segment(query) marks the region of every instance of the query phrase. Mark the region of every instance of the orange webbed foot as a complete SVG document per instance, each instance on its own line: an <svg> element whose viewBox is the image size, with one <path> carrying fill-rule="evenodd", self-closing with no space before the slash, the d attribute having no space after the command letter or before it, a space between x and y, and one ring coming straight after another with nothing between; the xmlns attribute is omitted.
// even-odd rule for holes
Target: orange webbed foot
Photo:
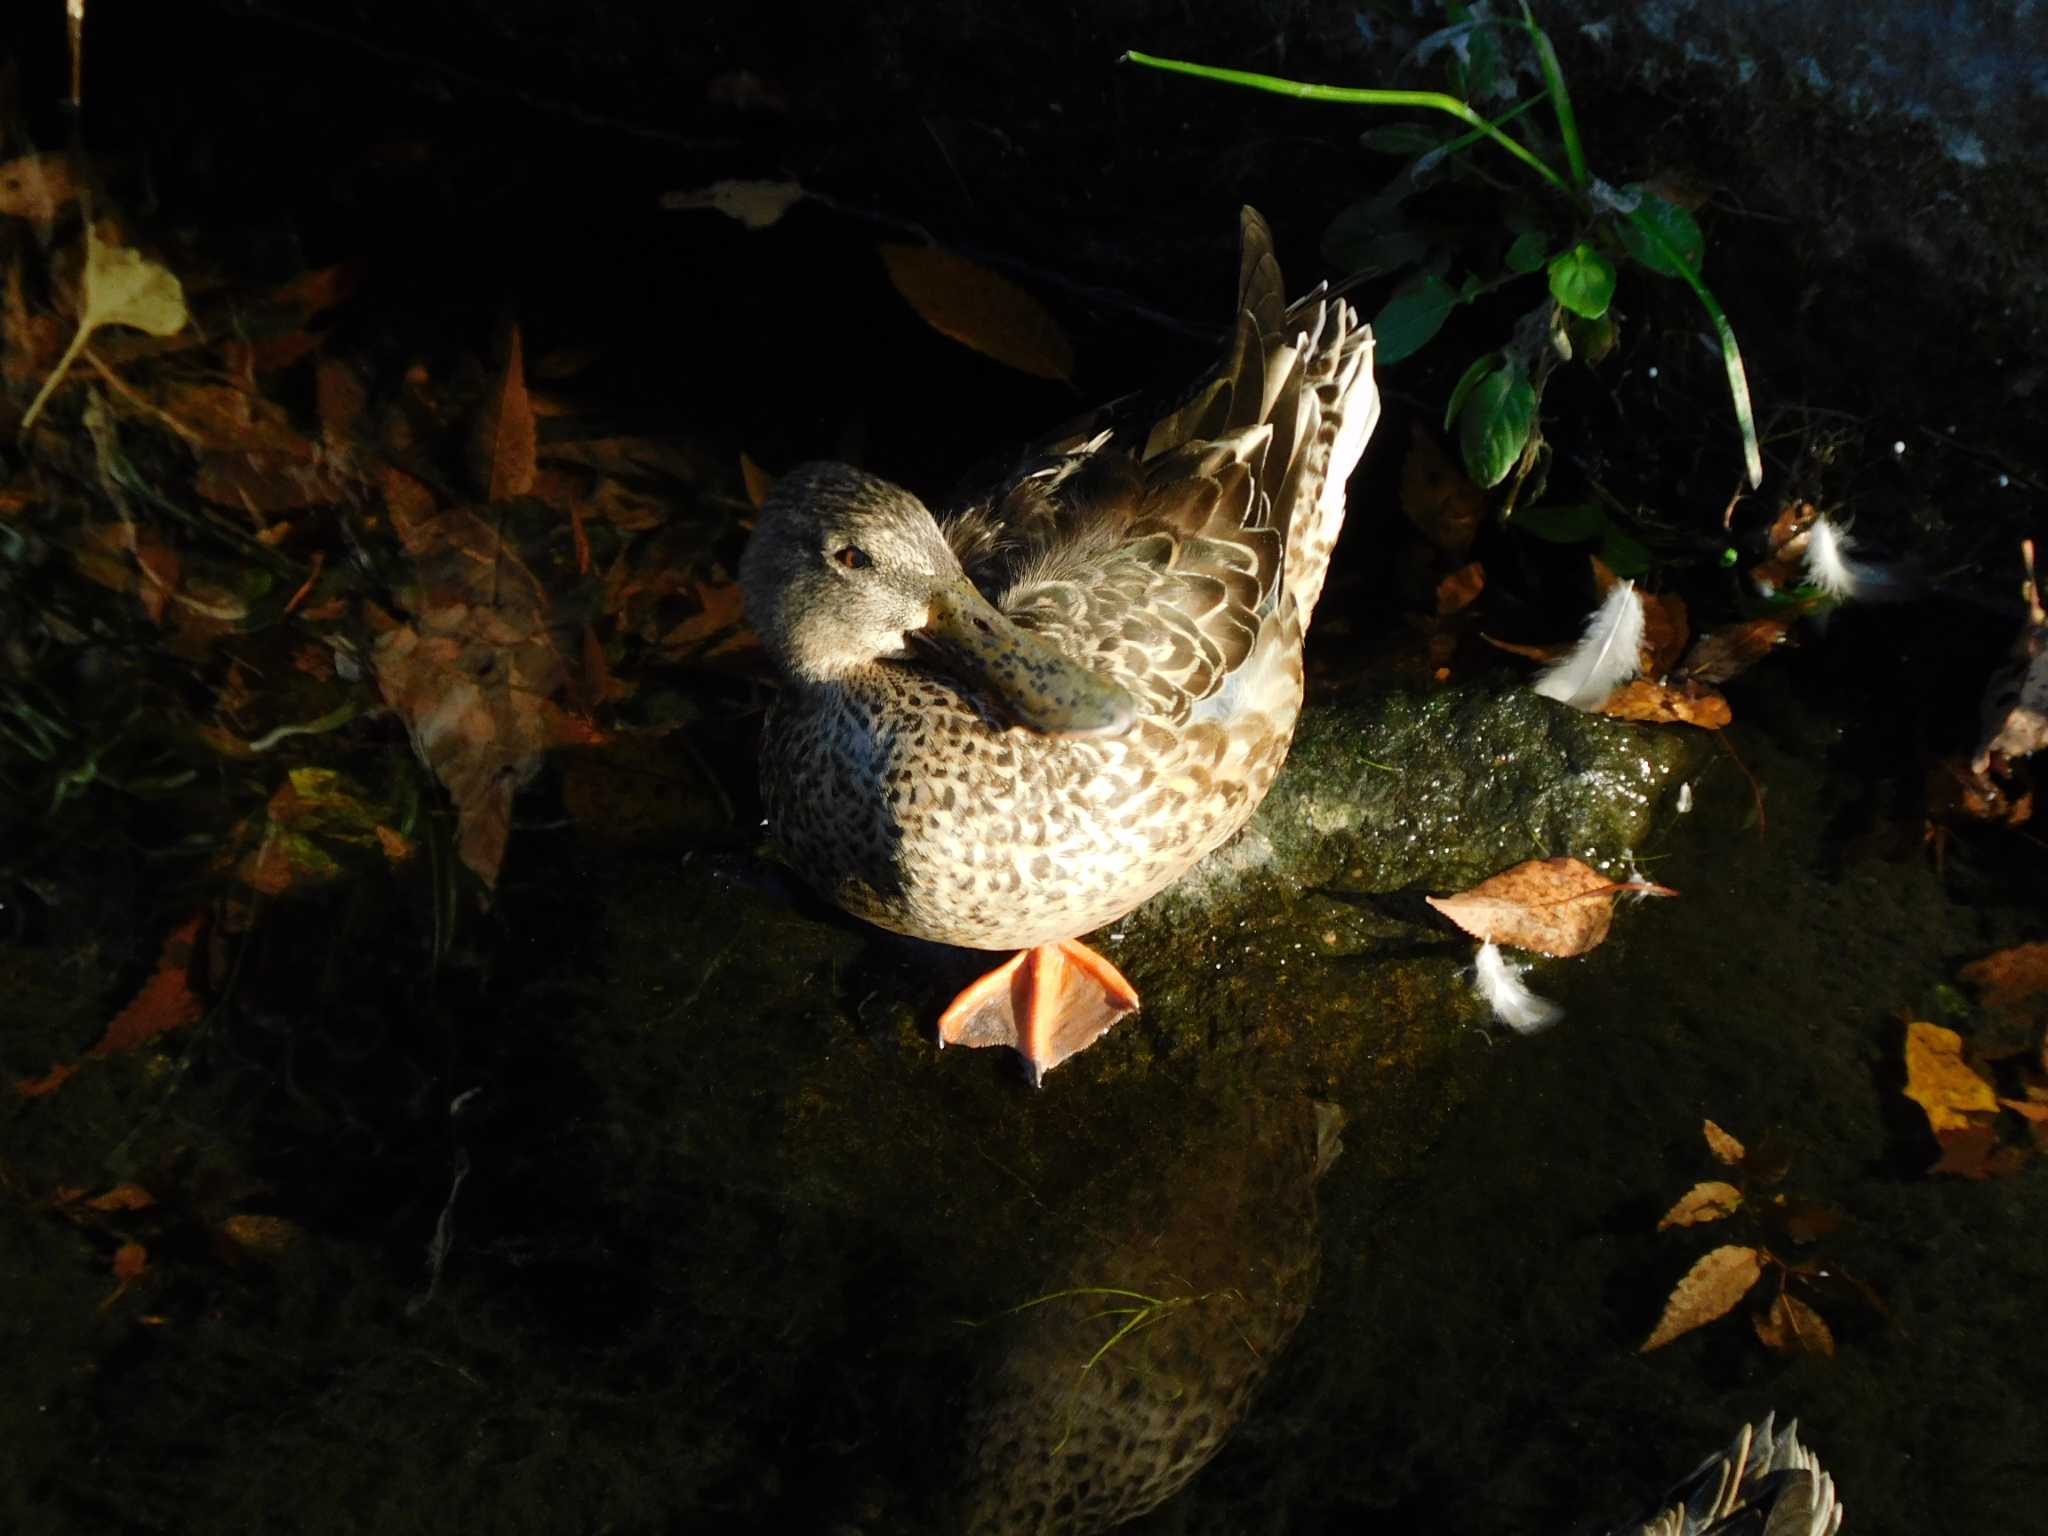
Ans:
<svg viewBox="0 0 2048 1536"><path fill-rule="evenodd" d="M1136 990L1106 958L1076 940L1066 940L1026 950L963 989L939 1020L940 1045L1010 1046L1023 1055L1033 1086L1041 1086L1044 1074L1095 1042L1120 1018L1140 1006Z"/></svg>

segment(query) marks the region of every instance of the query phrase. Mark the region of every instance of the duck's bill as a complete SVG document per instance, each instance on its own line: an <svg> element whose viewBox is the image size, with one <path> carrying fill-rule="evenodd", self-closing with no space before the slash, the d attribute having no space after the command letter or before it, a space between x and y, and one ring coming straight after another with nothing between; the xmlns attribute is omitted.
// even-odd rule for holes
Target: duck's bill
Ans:
<svg viewBox="0 0 2048 1536"><path fill-rule="evenodd" d="M1016 724L1047 735L1087 736L1123 734L1134 722L1137 707L1129 691L1073 660L1046 639L1014 624L963 580L934 594L927 627L910 638L940 653L950 668L993 693Z"/></svg>

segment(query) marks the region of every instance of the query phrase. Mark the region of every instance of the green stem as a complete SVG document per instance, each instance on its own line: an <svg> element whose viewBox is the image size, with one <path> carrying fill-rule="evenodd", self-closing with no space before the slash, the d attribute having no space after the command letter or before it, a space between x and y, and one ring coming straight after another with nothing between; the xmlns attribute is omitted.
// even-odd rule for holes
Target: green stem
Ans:
<svg viewBox="0 0 2048 1536"><path fill-rule="evenodd" d="M1503 133L1459 98L1438 92L1324 86L1256 73L1163 58L1131 50L1122 59L1167 72L1176 72L1299 99L1338 104L1415 107L1444 112L1495 143L1540 175L1546 181L1569 196L1573 189L1564 178L1512 136Z"/></svg>

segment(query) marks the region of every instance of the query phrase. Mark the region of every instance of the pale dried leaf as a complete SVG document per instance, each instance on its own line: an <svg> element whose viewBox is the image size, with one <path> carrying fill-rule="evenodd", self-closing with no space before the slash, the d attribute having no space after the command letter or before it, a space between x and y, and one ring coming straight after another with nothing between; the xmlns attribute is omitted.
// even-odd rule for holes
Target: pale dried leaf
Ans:
<svg viewBox="0 0 2048 1536"><path fill-rule="evenodd" d="M51 394L94 332L107 325L127 325L157 337L171 336L185 327L188 315L181 283L168 269L143 257L138 251L102 240L96 226L88 226L78 330L25 413L20 431L28 432Z"/></svg>
<svg viewBox="0 0 2048 1536"><path fill-rule="evenodd" d="M1719 1181L1704 1181L1697 1184L1678 1200L1659 1221L1658 1230L1679 1226L1692 1226L1723 1219L1738 1209L1742 1201L1741 1192L1732 1185Z"/></svg>
<svg viewBox="0 0 2048 1536"><path fill-rule="evenodd" d="M1662 1318L1639 1349L1646 1353L1729 1313L1761 1276L1761 1256L1755 1248L1738 1245L1724 1245L1702 1256L1680 1281L1667 1301Z"/></svg>
<svg viewBox="0 0 2048 1536"><path fill-rule="evenodd" d="M1468 933L1487 942L1509 945L1561 958L1585 954L1604 940L1610 926L1614 894L1628 889L1663 895L1677 894L1669 889L1640 882L1615 882L1575 858L1526 861L1464 892L1445 898L1428 897L1429 904Z"/></svg>
<svg viewBox="0 0 2048 1536"><path fill-rule="evenodd" d="M1006 279L946 250L927 246L885 244L879 247L893 284L931 328L983 354L1031 376L1058 381L1070 381L1074 363L1072 344L1051 314L1035 298Z"/></svg>
<svg viewBox="0 0 2048 1536"><path fill-rule="evenodd" d="M661 200L661 207L671 210L710 210L719 212L737 221L751 231L774 226L805 194L804 187L793 181L777 181L726 179L692 191L666 193Z"/></svg>

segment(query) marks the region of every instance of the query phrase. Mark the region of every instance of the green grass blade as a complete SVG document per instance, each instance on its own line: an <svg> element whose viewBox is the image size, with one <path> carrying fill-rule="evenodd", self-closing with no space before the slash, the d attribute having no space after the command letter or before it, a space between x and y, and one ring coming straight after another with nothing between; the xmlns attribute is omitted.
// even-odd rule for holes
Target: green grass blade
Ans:
<svg viewBox="0 0 2048 1536"><path fill-rule="evenodd" d="M1566 152L1573 187L1585 188L1590 180L1590 173L1561 66L1547 33L1536 22L1525 0L1523 8L1523 24L1533 43Z"/></svg>

